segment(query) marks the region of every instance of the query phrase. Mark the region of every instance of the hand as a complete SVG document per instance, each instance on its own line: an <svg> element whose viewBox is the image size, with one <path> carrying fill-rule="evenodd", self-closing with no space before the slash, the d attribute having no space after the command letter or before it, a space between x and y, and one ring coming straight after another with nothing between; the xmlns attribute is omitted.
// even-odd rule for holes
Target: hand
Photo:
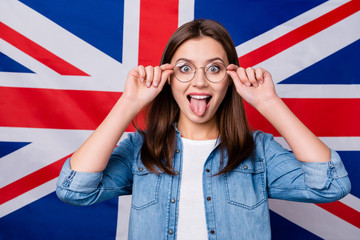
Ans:
<svg viewBox="0 0 360 240"><path fill-rule="evenodd" d="M246 68L239 67L231 63L227 68L227 72L233 80L235 86L237 91L242 98L250 104L257 109L270 101L274 100L278 97L275 90L274 84L272 80L271 74L267 71L261 68Z"/></svg>
<svg viewBox="0 0 360 240"><path fill-rule="evenodd" d="M165 64L163 65L154 67L150 66L145 67L141 65L134 68L129 72L126 82L124 91L122 97L130 101L131 102L135 102L139 104L140 108L144 107L148 104L159 94L168 78L173 72L173 66L169 64Z"/></svg>

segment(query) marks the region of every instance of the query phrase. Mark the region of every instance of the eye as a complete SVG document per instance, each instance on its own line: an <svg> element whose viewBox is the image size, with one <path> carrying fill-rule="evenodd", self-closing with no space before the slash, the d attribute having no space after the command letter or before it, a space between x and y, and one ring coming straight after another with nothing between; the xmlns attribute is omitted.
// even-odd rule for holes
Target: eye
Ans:
<svg viewBox="0 0 360 240"><path fill-rule="evenodd" d="M213 74L214 73L219 73L221 71L221 67L215 64L212 64L214 65L210 65L207 69L207 73L208 72Z"/></svg>
<svg viewBox="0 0 360 240"><path fill-rule="evenodd" d="M180 71L183 73L188 73L192 71L192 70L191 66L187 65L184 65L180 67Z"/></svg>

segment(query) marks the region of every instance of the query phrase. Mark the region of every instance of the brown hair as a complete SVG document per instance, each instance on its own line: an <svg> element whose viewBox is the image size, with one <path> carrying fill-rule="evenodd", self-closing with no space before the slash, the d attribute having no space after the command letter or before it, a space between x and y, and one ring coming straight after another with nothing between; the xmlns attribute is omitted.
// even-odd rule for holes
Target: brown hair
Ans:
<svg viewBox="0 0 360 240"><path fill-rule="evenodd" d="M149 104L145 118L147 129L146 131L138 130L142 135L144 141L140 152L143 164L150 171L157 173L159 170L168 174L173 175L172 162L176 144L176 133L174 123L178 120L180 110L173 96L169 85L165 84L162 90L156 98ZM254 142L247 120L242 99L236 91L234 84L231 84L228 88L227 92L217 111L216 116L219 132L221 140L219 145L221 150L221 163L219 174L228 172L237 167L240 163L253 154ZM200 38L205 36L210 37L216 40L223 46L230 64L240 65L238 59L234 44L227 30L218 22L211 20L198 19L187 23L178 28L173 34L169 40L162 56L161 64L170 63L172 58L179 46L189 39ZM227 165L223 168L223 150L226 150L228 157Z"/></svg>

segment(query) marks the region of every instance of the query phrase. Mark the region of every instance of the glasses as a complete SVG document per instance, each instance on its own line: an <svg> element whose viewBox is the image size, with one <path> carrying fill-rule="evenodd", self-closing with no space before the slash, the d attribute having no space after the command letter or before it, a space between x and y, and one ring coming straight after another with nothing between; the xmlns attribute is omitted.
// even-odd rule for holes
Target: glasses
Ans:
<svg viewBox="0 0 360 240"><path fill-rule="evenodd" d="M220 82L226 78L227 74L226 67L222 62L216 61L217 62L212 62L207 65L204 67L198 67L203 69L206 79L211 82L216 83ZM176 64L174 68L174 75L177 80L184 83L190 82L194 77L196 73L197 68L192 63L184 61L177 63Z"/></svg>

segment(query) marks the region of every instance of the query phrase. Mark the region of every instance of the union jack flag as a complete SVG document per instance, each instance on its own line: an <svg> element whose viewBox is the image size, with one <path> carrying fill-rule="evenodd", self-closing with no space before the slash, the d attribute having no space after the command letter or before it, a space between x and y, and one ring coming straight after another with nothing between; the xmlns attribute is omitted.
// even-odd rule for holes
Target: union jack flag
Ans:
<svg viewBox="0 0 360 240"><path fill-rule="evenodd" d="M360 0L353 0L259 1L173 0L164 1L156 0L60 0L56 1L36 0L0 0L0 239L126 239L131 196L125 196L88 207L73 207L60 202L54 193L56 181L63 162L72 154L100 123L120 96L129 70L138 65L158 65L167 40L177 27L195 18L209 18L219 21L228 29L234 40L241 66L260 66L272 72L278 94L296 115L321 139L340 154L352 180L352 189L349 195L337 202L325 204L309 204L275 200L270 200L272 233L273 239L360 239L360 186L359 182L360 166L360 54ZM246 105L250 124L255 128L274 134L279 142L286 146L285 142L271 125L251 107ZM135 130L129 126L128 132Z"/></svg>

